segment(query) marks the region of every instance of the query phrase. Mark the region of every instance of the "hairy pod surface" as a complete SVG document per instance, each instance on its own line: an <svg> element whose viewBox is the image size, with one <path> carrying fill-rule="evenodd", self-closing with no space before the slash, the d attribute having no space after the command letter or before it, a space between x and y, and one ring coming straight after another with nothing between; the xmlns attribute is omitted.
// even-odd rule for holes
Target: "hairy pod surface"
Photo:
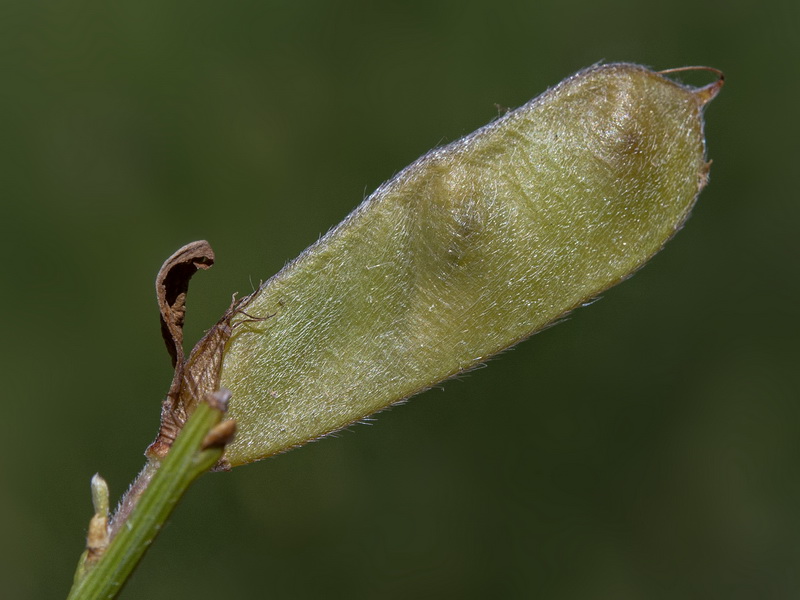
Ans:
<svg viewBox="0 0 800 600"><path fill-rule="evenodd" d="M610 64L582 71L535 99L460 140L426 154L383 185L342 222L237 306L230 320L230 337L225 345L219 384L232 392L228 416L238 422L238 437L226 448L225 459L233 466L264 458L334 431L474 366L532 334L635 272L682 226L707 178L702 110L718 91L722 80L703 88L687 87L638 65Z"/></svg>

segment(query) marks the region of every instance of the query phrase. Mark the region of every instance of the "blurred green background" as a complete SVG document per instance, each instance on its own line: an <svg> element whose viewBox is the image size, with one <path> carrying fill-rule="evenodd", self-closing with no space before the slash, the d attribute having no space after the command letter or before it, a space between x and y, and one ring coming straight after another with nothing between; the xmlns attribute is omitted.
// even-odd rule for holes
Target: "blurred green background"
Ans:
<svg viewBox="0 0 800 600"><path fill-rule="evenodd" d="M685 230L644 270L594 304L479 370L337 436L261 463L199 480L122 595L126 598L170 599L231 598L800 598L800 425L797 298L798 10L796 2L455 2L232 2L3 0L0 4L0 181L2 192L2 313L6 315L0 360L4 441L0 462L0 588L5 599L65 597L90 515L89 478L100 470L117 498L143 464L142 452L154 436L171 371L160 333L152 281L163 259L187 241L209 239L217 254L217 267L194 278L189 303L187 341L195 340L227 308L232 292L247 293L342 218L372 189L425 151L471 131L498 115L496 106L516 107L575 71L602 60L640 62L658 69L704 63L725 70L728 84L706 113L712 178Z"/></svg>

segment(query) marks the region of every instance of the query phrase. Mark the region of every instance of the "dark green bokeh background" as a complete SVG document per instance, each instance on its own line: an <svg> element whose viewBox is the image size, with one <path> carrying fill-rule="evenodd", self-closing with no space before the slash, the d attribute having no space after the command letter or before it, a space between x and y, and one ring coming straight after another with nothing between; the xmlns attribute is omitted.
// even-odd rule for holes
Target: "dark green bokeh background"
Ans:
<svg viewBox="0 0 800 600"><path fill-rule="evenodd" d="M159 330L152 281L163 259L188 240L207 238L217 251L217 267L192 281L187 340L194 340L223 313L233 292L247 293L347 214L372 189L426 150L469 132L497 115L495 104L515 107L580 68L601 60L638 62L661 68L705 63L725 70L729 83L706 112L712 179L686 228L647 268L594 304L479 370L340 435L262 463L203 478L193 488L123 594L125 598L684 598L800 598L800 426L797 299L798 15L795 3L669 2L229 2L4 0L0 4L0 183L2 191L2 453L0 457L0 588L5 599L65 597L90 515L89 478L97 470L107 477L116 499L141 466L171 374Z"/></svg>

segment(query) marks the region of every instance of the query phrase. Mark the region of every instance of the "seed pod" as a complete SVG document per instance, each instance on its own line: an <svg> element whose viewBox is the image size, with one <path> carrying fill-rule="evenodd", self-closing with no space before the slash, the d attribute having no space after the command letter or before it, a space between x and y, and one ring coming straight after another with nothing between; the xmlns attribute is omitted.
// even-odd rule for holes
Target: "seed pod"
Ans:
<svg viewBox="0 0 800 600"><path fill-rule="evenodd" d="M692 89L635 64L612 64L583 70L532 101L458 141L428 153L379 188L340 224L227 314L221 325L231 334L224 345L219 384L232 392L228 416L238 422L238 434L224 454L230 465L246 464L325 435L472 367L539 330L630 275L652 257L683 224L707 178L702 109L717 93L723 81Z"/></svg>

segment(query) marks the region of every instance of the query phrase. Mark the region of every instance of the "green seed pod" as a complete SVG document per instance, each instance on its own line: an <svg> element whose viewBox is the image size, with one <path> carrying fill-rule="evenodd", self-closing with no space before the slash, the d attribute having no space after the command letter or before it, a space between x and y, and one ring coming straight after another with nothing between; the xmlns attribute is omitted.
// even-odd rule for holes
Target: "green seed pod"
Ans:
<svg viewBox="0 0 800 600"><path fill-rule="evenodd" d="M382 186L339 225L232 310L208 336L226 332L214 351L223 351L218 384L232 392L229 414L238 424L237 436L224 452L231 466L261 459L332 432L485 361L489 357L535 333L633 273L662 247L683 224L707 179L702 110L721 88L722 79L701 89L684 86L646 68L629 64L611 64L582 71L520 108L450 145L429 152ZM195 350L186 369L203 362Z"/></svg>

